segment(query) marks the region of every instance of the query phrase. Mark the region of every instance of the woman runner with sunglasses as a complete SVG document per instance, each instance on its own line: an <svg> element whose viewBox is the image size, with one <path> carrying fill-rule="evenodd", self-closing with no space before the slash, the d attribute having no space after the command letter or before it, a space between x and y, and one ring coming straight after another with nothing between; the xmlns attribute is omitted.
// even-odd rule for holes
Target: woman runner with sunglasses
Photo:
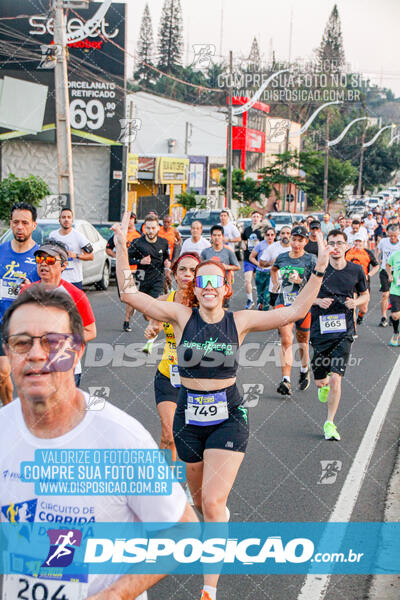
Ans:
<svg viewBox="0 0 400 600"><path fill-rule="evenodd" d="M196 508L202 513L206 522L223 522L227 520L226 503L244 456L249 434L248 416L236 385L237 356L239 347L248 333L255 331L267 331L301 319L309 310L319 292L323 275L328 263L330 251L319 236L320 251L316 268L305 286L291 306L281 308L268 312L241 310L234 313L223 309L223 302L232 292L226 281L224 267L219 262L207 261L196 266L194 285L188 287L188 297L193 308L175 303L156 300L138 291L130 273L126 247L124 242L129 215L123 217L122 225L114 225L117 259L117 275L121 291L121 300L157 320L170 322L173 326L177 344L178 362L181 384L174 422L174 437L179 457L187 463L187 478ZM219 574L204 575L204 587L201 600L216 600L216 590Z"/></svg>
<svg viewBox="0 0 400 600"><path fill-rule="evenodd" d="M145 338L150 339L156 337L163 328L166 337L162 360L160 362L154 380L155 399L161 423L161 434L160 449L168 449L172 451L172 460L176 462L176 450L173 435L173 423L180 385L180 379L177 364L176 342L172 325L168 322L160 322L152 318L145 331ZM200 256L195 252L184 252L173 264L171 268L178 289L158 298L160 300L185 304L186 300L184 293L189 283L193 281L196 266L201 262Z"/></svg>

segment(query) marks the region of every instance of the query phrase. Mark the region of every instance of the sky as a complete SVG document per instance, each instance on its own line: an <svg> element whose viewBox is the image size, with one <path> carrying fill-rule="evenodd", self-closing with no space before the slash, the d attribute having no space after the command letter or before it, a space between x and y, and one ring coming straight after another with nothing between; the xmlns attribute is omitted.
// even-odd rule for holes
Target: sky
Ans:
<svg viewBox="0 0 400 600"><path fill-rule="evenodd" d="M289 56L291 14L292 18L291 57L312 58L313 50L319 46L327 20L336 1L341 21L346 61L352 65L353 70L363 72L372 82L392 89L396 97L400 97L400 51L399 46L400 0L200 0L181 0L184 24L185 62L192 62L193 56L192 44L213 44L216 48L216 54L220 55L221 41L221 12L223 11L222 55L226 57L231 49L234 56L249 54L253 36L257 37L262 55L269 59L273 47L278 60L287 60ZM163 0L125 0L128 7L128 51L134 53L144 7L147 1L150 9L156 41Z"/></svg>

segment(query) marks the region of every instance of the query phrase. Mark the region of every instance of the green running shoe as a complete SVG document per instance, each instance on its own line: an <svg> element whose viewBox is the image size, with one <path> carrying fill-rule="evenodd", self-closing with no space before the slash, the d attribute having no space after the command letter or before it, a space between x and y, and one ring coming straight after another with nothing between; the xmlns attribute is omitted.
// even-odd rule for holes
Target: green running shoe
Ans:
<svg viewBox="0 0 400 600"><path fill-rule="evenodd" d="M325 403L327 402L328 395L330 390L330 386L328 385L320 388L318 388L318 397L320 401L320 402Z"/></svg>
<svg viewBox="0 0 400 600"><path fill-rule="evenodd" d="M335 440L340 441L340 436L334 423L330 421L326 421L324 425L324 432L325 440Z"/></svg>
<svg viewBox="0 0 400 600"><path fill-rule="evenodd" d="M394 334L391 339L389 343L390 346L398 347L400 345L399 342L399 334Z"/></svg>
<svg viewBox="0 0 400 600"><path fill-rule="evenodd" d="M153 341L148 341L145 345L143 349L142 350L143 353L147 354L151 354L152 351Z"/></svg>

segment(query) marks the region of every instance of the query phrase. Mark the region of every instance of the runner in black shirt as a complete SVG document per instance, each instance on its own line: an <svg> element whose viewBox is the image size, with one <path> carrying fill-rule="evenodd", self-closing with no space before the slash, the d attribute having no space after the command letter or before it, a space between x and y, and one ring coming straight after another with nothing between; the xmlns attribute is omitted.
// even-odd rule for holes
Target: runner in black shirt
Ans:
<svg viewBox="0 0 400 600"><path fill-rule="evenodd" d="M316 256L318 255L318 251L317 232L321 230L321 225L318 220L314 220L309 223L310 233L309 240L304 249L307 252Z"/></svg>
<svg viewBox="0 0 400 600"><path fill-rule="evenodd" d="M345 372L355 332L354 315L354 307L368 303L369 294L365 275L362 266L346 261L345 254L348 247L346 234L339 230L332 230L327 237L327 244L333 248L329 264L324 276L322 285L318 297L314 302L311 312L311 341L314 351L312 366L315 382L318 388L318 397L321 402L328 402L328 412L327 419L324 425L324 435L327 440L340 440L340 436L334 423L334 418L339 405L341 394L341 382ZM357 293L359 298L354 299Z"/></svg>
<svg viewBox="0 0 400 600"><path fill-rule="evenodd" d="M137 284L142 292L156 298L163 294L164 286L164 269L170 269L169 250L168 243L166 239L158 237L159 224L158 217L153 214L148 214L145 219L144 224L144 229L145 233L139 238L132 241L128 249L129 265L137 265L137 271L134 272ZM151 354L152 346L157 336L147 340L142 352ZM147 316L144 317L149 320Z"/></svg>
<svg viewBox="0 0 400 600"><path fill-rule="evenodd" d="M169 270L170 266L168 244L166 240L158 237L159 224L157 218L151 214L145 217L145 233L139 238L132 241L128 249L129 265L137 265L138 269L135 273L136 279L141 291L148 294L155 299L163 293L164 277L164 268Z"/></svg>

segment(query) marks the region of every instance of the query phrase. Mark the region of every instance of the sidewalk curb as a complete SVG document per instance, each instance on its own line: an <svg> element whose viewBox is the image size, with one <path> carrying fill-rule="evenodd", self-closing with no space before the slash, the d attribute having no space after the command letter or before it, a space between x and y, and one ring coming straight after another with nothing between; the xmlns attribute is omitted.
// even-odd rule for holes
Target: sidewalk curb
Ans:
<svg viewBox="0 0 400 600"><path fill-rule="evenodd" d="M385 503L384 522L400 522L400 441L396 460L389 484ZM400 575L373 575L368 595L368 600L399 600L400 579Z"/></svg>

